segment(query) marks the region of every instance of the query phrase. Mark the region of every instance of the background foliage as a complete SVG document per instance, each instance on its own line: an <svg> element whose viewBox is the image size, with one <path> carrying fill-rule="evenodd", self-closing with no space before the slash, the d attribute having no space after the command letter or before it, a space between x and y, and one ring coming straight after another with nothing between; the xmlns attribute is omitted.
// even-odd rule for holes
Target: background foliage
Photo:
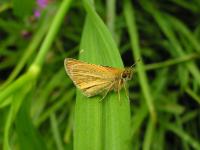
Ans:
<svg viewBox="0 0 200 150"><path fill-rule="evenodd" d="M98 0L91 4L88 0L78 1L65 0L37 1L1 0L0 5L0 133L0 149L70 149L95 149L99 150L106 149L143 149L148 150L181 149L188 150L192 149L199 150L200 146L200 73L199 69L200 47L200 4L199 0L188 1L184 0L152 1L142 0L133 2L129 0L120 1L112 0L102 1ZM75 92L75 88L64 71L63 61L65 57L79 58L87 62L118 67L125 66L129 66L139 59L142 60L136 65L134 77L129 83L129 102L126 97L124 91L121 92L123 103L119 103L116 94L112 92L102 103L98 102L99 97L94 97L92 101ZM80 49L84 49L83 53L79 53Z"/></svg>

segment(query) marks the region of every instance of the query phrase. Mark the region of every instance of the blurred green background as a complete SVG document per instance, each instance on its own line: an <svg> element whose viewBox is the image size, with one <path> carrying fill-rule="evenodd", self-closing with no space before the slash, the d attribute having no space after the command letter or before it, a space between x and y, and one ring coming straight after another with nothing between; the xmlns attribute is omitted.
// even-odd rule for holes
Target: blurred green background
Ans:
<svg viewBox="0 0 200 150"><path fill-rule="evenodd" d="M11 149L18 150L56 150L73 150L141 150L200 150L200 17L200 0L169 0L165 1L159 0L150 1L146 0L134 1L127 0L119 1L115 0L97 1L84 0L80 1L64 0L0 0L0 149L7 150ZM98 101L101 97L86 98L75 87L65 72L63 62L66 57L80 59L90 63L122 68L130 66L139 59L142 60L136 65L132 81L128 81L129 89L129 99L127 99L124 90L120 90L121 100L119 103L117 93L111 92L102 102Z"/></svg>

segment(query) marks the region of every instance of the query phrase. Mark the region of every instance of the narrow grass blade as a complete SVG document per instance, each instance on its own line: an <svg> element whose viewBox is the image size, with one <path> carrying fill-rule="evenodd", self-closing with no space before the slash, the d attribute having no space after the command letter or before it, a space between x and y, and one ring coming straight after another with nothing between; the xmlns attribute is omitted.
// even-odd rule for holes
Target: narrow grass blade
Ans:
<svg viewBox="0 0 200 150"><path fill-rule="evenodd" d="M33 65L39 66L43 66L42 65L44 61L44 59L52 43L55 38L60 26L61 26L62 21L63 23L63 19L65 15L65 14L69 9L71 4L71 0L63 0L57 13L53 20L49 30L45 38L43 43L42 44L39 52L35 60Z"/></svg>
<svg viewBox="0 0 200 150"><path fill-rule="evenodd" d="M154 122L150 119L149 119L147 127L145 134L145 136L143 144L143 150L151 150L151 144L153 140L152 140L155 130L154 132L155 128Z"/></svg>
<svg viewBox="0 0 200 150"><path fill-rule="evenodd" d="M49 17L43 21L41 26L38 31L34 36L31 41L30 44L25 51L24 55L21 58L12 72L9 76L5 83L0 87L2 90L7 85L13 81L22 69L27 62L30 57L33 53L35 51L36 51L38 46L42 40L42 39L48 28L47 28L46 24L49 23L49 18L51 17Z"/></svg>
<svg viewBox="0 0 200 150"><path fill-rule="evenodd" d="M29 110L30 108L29 101L24 101L20 110L16 118L15 125L16 125L16 129L17 137L19 142L20 150L28 150L26 149L33 150L45 150L47 149L46 145L43 140L39 132L34 128L33 124L29 115Z"/></svg>
<svg viewBox="0 0 200 150"><path fill-rule="evenodd" d="M131 5L130 1L126 1L124 5L124 13L128 29L129 34L131 41L132 49L134 56L135 60L141 59L142 58L141 54L140 50L141 51L140 47L139 47L137 27L136 28L135 18L133 10L133 8ZM156 114L153 102L153 99L150 90L146 73L145 72L144 65L142 61L137 64L137 69L141 86L146 102L150 113L153 120L155 121L156 119Z"/></svg>
<svg viewBox="0 0 200 150"><path fill-rule="evenodd" d="M172 27L171 26L170 22L165 19L165 15L162 13L150 3L147 1L141 0L143 1L140 1L143 7L150 13L151 13L157 23L162 31L170 42L172 46L172 50L170 50L171 55L175 57L180 56L184 56L188 54L182 49L182 46L179 41L175 35L175 34ZM193 76L196 81L197 81L198 85L200 85L200 72L196 64L192 62L185 63L187 68Z"/></svg>
<svg viewBox="0 0 200 150"><path fill-rule="evenodd" d="M199 95L196 94L192 89L188 88L185 89L185 90L188 95L190 95L200 106L200 99Z"/></svg>
<svg viewBox="0 0 200 150"><path fill-rule="evenodd" d="M58 127L58 123L56 119L56 117L54 113L52 113L50 117L51 124L51 128L54 139L57 147L57 150L64 150L64 148L61 141L62 141L61 138Z"/></svg>
<svg viewBox="0 0 200 150"><path fill-rule="evenodd" d="M24 100L26 95L30 88L30 84L28 87L19 89L19 91L16 91L15 94L13 94L12 98L13 100L10 108L9 111L5 126L4 133L4 138L3 149L6 150L7 150L11 148L9 140L10 131L17 114L20 109L22 102L23 104L23 100Z"/></svg>
<svg viewBox="0 0 200 150"><path fill-rule="evenodd" d="M170 123L162 122L161 124L166 128L171 131L177 135L183 140L188 143L192 148L193 146L193 149L198 150L200 149L200 145L199 140L195 139L189 135L189 134L178 127Z"/></svg>

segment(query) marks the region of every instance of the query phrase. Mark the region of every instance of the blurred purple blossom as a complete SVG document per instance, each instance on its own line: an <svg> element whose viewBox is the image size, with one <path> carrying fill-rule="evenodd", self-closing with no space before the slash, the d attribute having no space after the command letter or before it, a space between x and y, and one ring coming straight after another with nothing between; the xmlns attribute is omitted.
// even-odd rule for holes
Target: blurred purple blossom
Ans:
<svg viewBox="0 0 200 150"><path fill-rule="evenodd" d="M36 0L37 2L38 8L35 10L34 15L36 18L39 18L41 14L41 11L53 0Z"/></svg>
<svg viewBox="0 0 200 150"><path fill-rule="evenodd" d="M49 1L50 0L37 0L37 3L40 8L44 8L48 5Z"/></svg>
<svg viewBox="0 0 200 150"><path fill-rule="evenodd" d="M34 15L37 19L38 18L40 17L40 11L39 10L35 10Z"/></svg>

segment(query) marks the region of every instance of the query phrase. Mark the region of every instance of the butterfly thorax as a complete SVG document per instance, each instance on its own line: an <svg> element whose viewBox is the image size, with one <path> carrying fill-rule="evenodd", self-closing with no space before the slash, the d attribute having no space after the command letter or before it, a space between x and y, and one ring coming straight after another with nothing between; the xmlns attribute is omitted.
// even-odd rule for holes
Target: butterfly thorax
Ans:
<svg viewBox="0 0 200 150"><path fill-rule="evenodd" d="M117 91L121 89L123 85L127 80L131 80L132 76L132 68L127 68L123 70L122 70L119 75L116 75L116 77L114 81L112 82L114 82L114 86L113 87L114 91Z"/></svg>
<svg viewBox="0 0 200 150"><path fill-rule="evenodd" d="M131 80L132 79L132 75L133 73L132 68L128 68L124 69L124 70L121 74L121 79L126 80Z"/></svg>

